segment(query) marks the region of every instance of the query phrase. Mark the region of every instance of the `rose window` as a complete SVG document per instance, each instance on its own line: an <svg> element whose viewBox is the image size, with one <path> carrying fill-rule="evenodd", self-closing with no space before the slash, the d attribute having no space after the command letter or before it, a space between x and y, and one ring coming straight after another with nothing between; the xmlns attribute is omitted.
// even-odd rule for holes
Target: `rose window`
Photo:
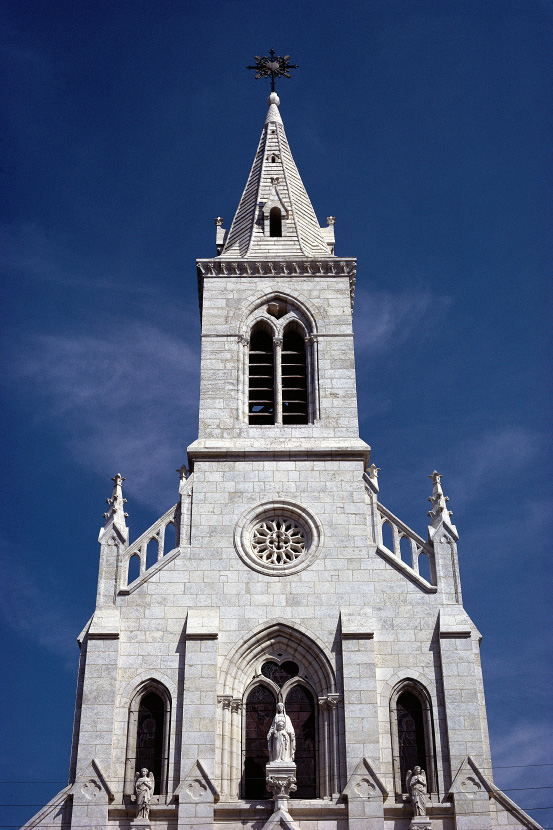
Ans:
<svg viewBox="0 0 553 830"><path fill-rule="evenodd" d="M252 531L251 544L253 555L264 564L276 566L286 566L294 563L306 551L306 533L303 527L293 519L279 516L267 518L255 525Z"/></svg>

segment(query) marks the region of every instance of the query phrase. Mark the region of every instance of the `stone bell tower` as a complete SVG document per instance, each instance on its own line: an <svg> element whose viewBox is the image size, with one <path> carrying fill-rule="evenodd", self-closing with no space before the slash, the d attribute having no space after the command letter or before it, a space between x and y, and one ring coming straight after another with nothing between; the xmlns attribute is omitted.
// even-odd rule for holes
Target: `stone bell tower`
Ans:
<svg viewBox="0 0 553 830"><path fill-rule="evenodd" d="M100 565L96 610L80 636L81 655L69 784L25 828L120 828L249 830L347 830L505 830L540 827L493 784L479 649L480 633L463 609L457 549L459 535L448 510L439 472L433 473L427 538L421 537L379 502L378 469L370 461L370 447L359 437L352 323L356 259L335 254L334 218L321 228L291 154L279 109L279 97L273 91L248 181L229 229L216 219L216 256L197 260L202 330L199 436L188 448L189 469L180 467L179 500L136 540L129 543L121 476L117 475L100 537ZM158 555L151 564L146 552L154 544Z"/></svg>

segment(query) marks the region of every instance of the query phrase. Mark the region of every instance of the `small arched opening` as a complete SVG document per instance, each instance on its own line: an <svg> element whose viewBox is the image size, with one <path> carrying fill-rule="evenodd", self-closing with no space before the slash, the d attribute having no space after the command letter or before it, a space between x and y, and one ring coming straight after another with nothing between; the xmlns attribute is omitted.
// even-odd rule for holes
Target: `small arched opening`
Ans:
<svg viewBox="0 0 553 830"><path fill-rule="evenodd" d="M282 237L282 218L281 209L278 207L273 207L270 209L269 220L269 229L270 237Z"/></svg>

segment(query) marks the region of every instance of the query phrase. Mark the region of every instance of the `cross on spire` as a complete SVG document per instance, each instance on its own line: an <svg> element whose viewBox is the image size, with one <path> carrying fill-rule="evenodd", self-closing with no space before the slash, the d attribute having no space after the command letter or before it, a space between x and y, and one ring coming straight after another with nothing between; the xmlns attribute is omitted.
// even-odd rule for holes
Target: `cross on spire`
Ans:
<svg viewBox="0 0 553 830"><path fill-rule="evenodd" d="M289 64L290 56L288 55L282 57L275 55L274 49L271 49L268 57L255 56L256 64L248 66L247 68L256 70L255 78L271 77L271 91L275 92L275 77L281 77L291 78L289 69L294 69L299 67Z"/></svg>

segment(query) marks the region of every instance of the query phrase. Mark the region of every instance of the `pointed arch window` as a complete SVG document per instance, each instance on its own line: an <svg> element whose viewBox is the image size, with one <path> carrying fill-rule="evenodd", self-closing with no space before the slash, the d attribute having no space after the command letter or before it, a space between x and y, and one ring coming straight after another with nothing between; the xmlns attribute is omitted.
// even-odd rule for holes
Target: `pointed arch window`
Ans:
<svg viewBox="0 0 553 830"><path fill-rule="evenodd" d="M134 780L136 772L145 767L153 773L155 782L154 795L167 793L169 750L170 712L170 698L166 689L159 683L151 680L135 696L131 704L129 713L125 775L125 794L129 795L134 792Z"/></svg>
<svg viewBox="0 0 553 830"><path fill-rule="evenodd" d="M427 690L420 684L412 680L407 680L397 686L391 698L391 721L394 774L397 795L407 793L406 778L408 772L418 765L425 770L429 792L437 792L435 750L431 700Z"/></svg>
<svg viewBox="0 0 553 830"><path fill-rule="evenodd" d="M286 696L285 703L286 712L290 718L296 735L296 751L295 755L297 790L291 794L291 798L310 799L316 798L317 769L316 764L316 726L314 697L303 685L295 684Z"/></svg>
<svg viewBox="0 0 553 830"><path fill-rule="evenodd" d="M271 797L266 788L266 774L265 767L269 760L267 737L276 709L276 698L272 691L264 685L257 685L251 690L246 699L245 714L245 753L243 769L243 790L245 799L263 799Z"/></svg>

